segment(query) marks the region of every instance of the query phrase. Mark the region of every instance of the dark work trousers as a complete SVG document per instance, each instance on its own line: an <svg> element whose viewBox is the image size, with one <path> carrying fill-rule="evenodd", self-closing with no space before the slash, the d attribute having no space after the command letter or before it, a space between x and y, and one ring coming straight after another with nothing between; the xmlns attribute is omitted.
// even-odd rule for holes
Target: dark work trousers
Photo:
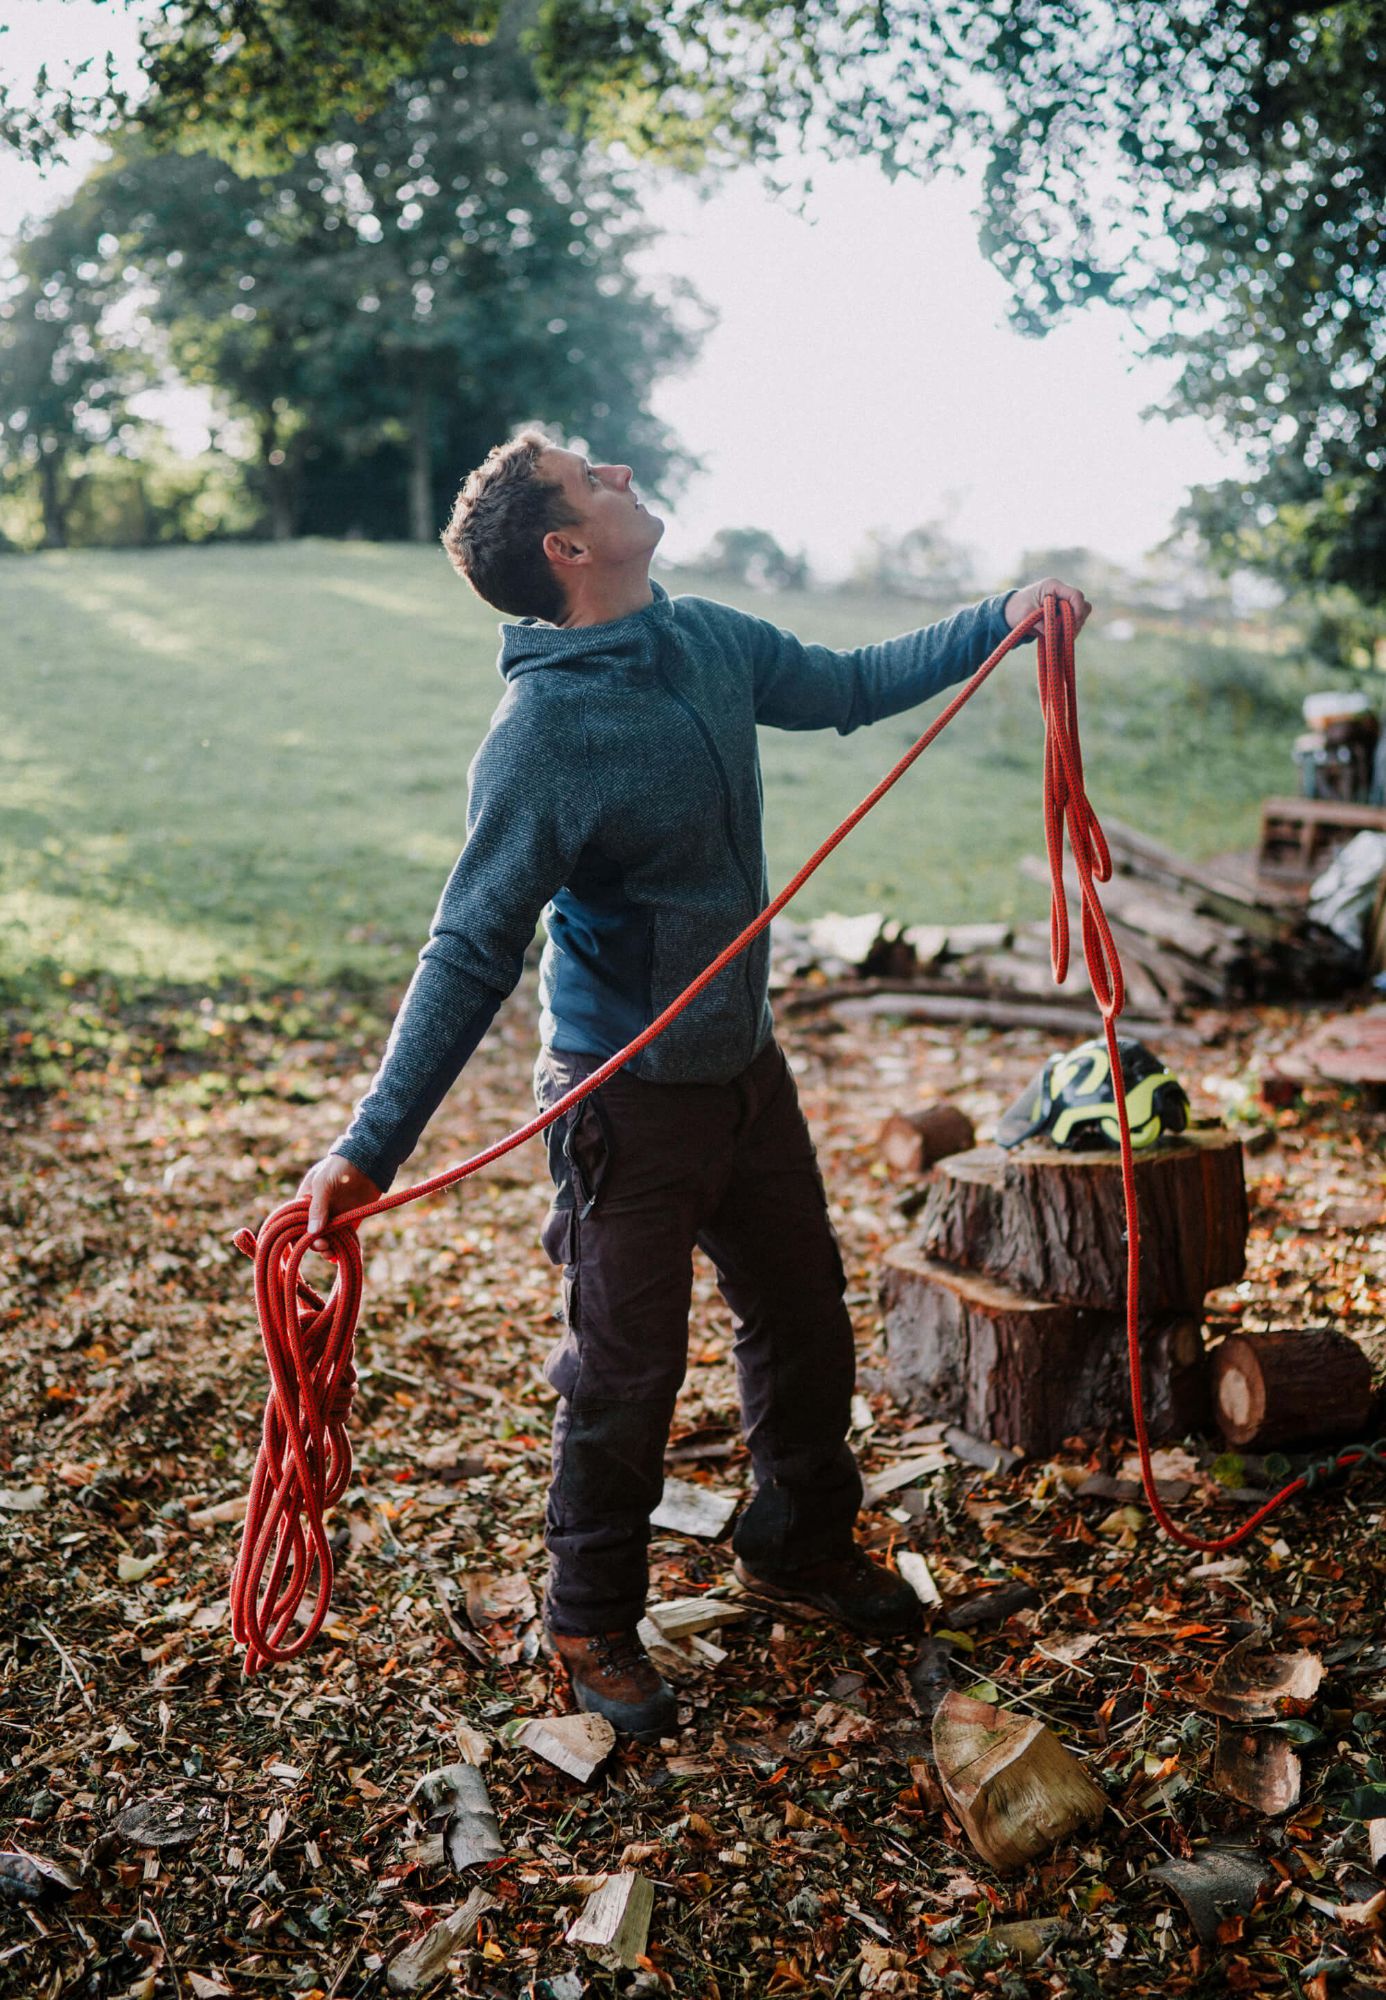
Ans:
<svg viewBox="0 0 1386 2000"><path fill-rule="evenodd" d="M620 1071L546 1133L556 1193L541 1238L547 1255L564 1269L565 1329L544 1370L561 1397L553 1430L553 1472L544 1525L551 1564L545 1617L557 1633L587 1635L635 1627L646 1609L649 1518L662 1496L664 1447L686 1365L694 1245L710 1256L731 1314L742 1419L757 1488L733 1532L733 1548L751 1567L783 1573L834 1556L848 1548L863 1489L847 1440L855 1358L840 1257L815 1156L786 1058L774 1041L727 1085L647 1083ZM542 1051L535 1072L535 1098L546 1109L600 1063L598 1058Z"/></svg>

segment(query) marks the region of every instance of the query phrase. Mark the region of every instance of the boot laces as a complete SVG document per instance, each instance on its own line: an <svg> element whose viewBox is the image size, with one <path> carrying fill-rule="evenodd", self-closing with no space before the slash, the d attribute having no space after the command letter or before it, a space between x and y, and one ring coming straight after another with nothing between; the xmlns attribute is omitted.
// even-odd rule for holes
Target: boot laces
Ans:
<svg viewBox="0 0 1386 2000"><path fill-rule="evenodd" d="M638 1670L647 1664L647 1657L636 1633L628 1631L620 1631L596 1636L592 1643L594 1656L601 1671L618 1675Z"/></svg>

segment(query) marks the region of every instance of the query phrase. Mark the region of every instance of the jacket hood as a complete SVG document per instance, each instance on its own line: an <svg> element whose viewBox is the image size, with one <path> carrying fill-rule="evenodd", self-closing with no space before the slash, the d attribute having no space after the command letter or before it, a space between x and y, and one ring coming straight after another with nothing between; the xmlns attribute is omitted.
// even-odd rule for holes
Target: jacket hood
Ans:
<svg viewBox="0 0 1386 2000"><path fill-rule="evenodd" d="M531 617L500 625L501 644L498 664L501 674L508 681L523 673L546 667L582 667L599 661L630 666L652 666L673 628L673 604L666 589L652 580L653 603L621 618L589 626L569 628L555 626Z"/></svg>

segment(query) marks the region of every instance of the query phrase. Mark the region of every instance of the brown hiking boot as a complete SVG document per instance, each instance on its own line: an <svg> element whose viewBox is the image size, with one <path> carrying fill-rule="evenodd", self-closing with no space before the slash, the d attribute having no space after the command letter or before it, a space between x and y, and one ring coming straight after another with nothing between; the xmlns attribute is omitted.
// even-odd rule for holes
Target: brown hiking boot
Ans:
<svg viewBox="0 0 1386 2000"><path fill-rule="evenodd" d="M676 1697L661 1678L635 1632L622 1630L592 1637L548 1633L548 1645L567 1670L579 1709L605 1716L618 1732L649 1741L672 1732L676 1726Z"/></svg>
<svg viewBox="0 0 1386 2000"><path fill-rule="evenodd" d="M923 1606L905 1581L854 1544L849 1552L828 1561L784 1572L751 1571L739 1558L734 1562L734 1573L749 1598L788 1615L811 1619L824 1614L864 1636L885 1638L916 1633L923 1628Z"/></svg>

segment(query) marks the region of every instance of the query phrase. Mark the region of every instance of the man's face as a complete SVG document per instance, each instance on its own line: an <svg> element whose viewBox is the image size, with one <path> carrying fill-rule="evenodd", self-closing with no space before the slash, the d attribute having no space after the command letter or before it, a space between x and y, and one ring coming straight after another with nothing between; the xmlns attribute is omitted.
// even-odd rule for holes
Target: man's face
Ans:
<svg viewBox="0 0 1386 2000"><path fill-rule="evenodd" d="M650 555L663 535L665 522L641 503L633 486L631 468L627 465L594 463L574 452L554 446L540 455L537 468L542 478L560 486L574 519L558 532L563 543L586 552L591 567L604 570L625 567Z"/></svg>

